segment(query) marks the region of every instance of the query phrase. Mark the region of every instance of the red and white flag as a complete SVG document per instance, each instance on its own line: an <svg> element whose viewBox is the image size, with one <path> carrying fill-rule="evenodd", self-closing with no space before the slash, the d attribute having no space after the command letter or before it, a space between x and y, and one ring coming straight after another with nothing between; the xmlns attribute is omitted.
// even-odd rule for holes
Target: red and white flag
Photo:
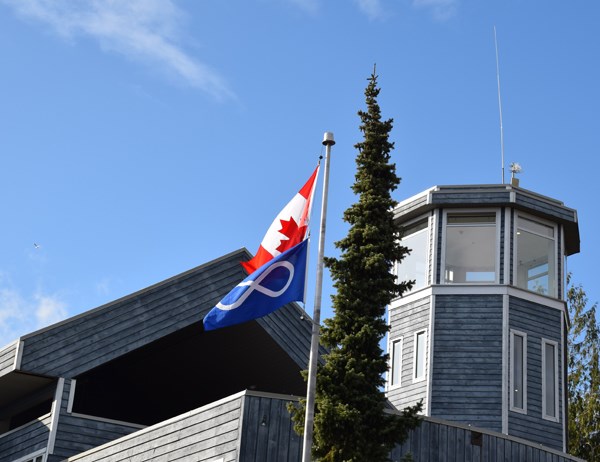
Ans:
<svg viewBox="0 0 600 462"><path fill-rule="evenodd" d="M305 239L308 229L308 225L319 166L318 165L307 182L287 205L282 210L275 219L267 231L256 254L251 260L241 263L248 273L253 272L267 262L301 242Z"/></svg>

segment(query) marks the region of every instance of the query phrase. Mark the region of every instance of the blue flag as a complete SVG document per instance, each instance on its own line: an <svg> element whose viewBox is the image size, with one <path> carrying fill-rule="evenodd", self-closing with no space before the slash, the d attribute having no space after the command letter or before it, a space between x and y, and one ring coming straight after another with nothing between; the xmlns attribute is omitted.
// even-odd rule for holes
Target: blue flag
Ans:
<svg viewBox="0 0 600 462"><path fill-rule="evenodd" d="M203 321L205 330L212 330L241 323L264 316L292 301L304 301L305 280L308 240L304 240L266 263L253 272L234 288L206 315Z"/></svg>

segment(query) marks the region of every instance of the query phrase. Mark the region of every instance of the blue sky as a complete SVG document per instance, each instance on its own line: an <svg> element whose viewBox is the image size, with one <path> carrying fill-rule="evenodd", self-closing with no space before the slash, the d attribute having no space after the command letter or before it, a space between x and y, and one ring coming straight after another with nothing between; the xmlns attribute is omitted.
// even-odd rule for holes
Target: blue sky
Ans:
<svg viewBox="0 0 600 462"><path fill-rule="evenodd" d="M593 302L600 299L596 275L600 244L596 189L600 167L599 104L600 2L545 2L450 0L256 0L204 1L134 0L127 1L0 0L0 200L2 216L0 231L0 346L30 331L119 298L244 246L254 253L273 218L310 175L321 152L323 131L333 131L337 142L332 151L326 255L336 255L333 243L347 233L341 214L353 201L355 143L361 140L357 110L364 108L363 92L375 62L382 90L379 101L384 117L394 119L395 162L402 181L394 196L398 201L436 185L501 183L501 162L494 29L498 37L506 165L514 161L522 164L521 186L564 202L579 212L582 253L569 258L568 266ZM330 282L326 273L323 317L330 316ZM311 286L314 279L316 244L311 248ZM320 198L313 209L313 230L317 230ZM313 296L309 290L307 311L312 314Z"/></svg>

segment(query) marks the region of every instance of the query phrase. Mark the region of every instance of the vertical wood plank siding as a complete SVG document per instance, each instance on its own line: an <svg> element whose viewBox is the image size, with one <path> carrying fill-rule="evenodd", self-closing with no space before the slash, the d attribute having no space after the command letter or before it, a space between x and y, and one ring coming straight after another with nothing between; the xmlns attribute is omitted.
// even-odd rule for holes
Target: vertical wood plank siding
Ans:
<svg viewBox="0 0 600 462"><path fill-rule="evenodd" d="M390 454L391 462L400 462L401 458L410 452L415 461L422 462L555 462L580 461L578 458L546 448L540 446L529 444L525 441L513 439L502 435L475 428L463 427L454 425L425 418L419 427L411 432L408 438L402 445L398 445Z"/></svg>
<svg viewBox="0 0 600 462"><path fill-rule="evenodd" d="M502 430L502 295L436 295L435 328L433 354L430 416L461 422L498 431Z"/></svg>
<svg viewBox="0 0 600 462"><path fill-rule="evenodd" d="M414 352L414 333L429 328L430 298L428 297L390 310L390 341L403 337L402 352L402 368L400 378L400 386L396 388L390 388L387 392L388 399L396 408L400 409L416 403L422 399L425 408L428 408L426 392L427 380L413 382ZM426 371L430 365L426 363ZM427 338L431 333L427 331Z"/></svg>
<svg viewBox="0 0 600 462"><path fill-rule="evenodd" d="M46 448L48 439L51 416L47 415L40 419L27 424L6 434L0 435L0 462L11 462L38 450Z"/></svg>
<svg viewBox="0 0 600 462"><path fill-rule="evenodd" d="M245 399L240 449L239 462L253 462L257 461L264 462L301 461L302 443L301 438L294 432L291 417L286 407L289 400L270 397L255 396L247 395Z"/></svg>
<svg viewBox="0 0 600 462"><path fill-rule="evenodd" d="M25 346L20 370L69 378L108 361L200 320L212 306L245 276L238 262L247 257L246 251L239 251L153 286L24 338Z"/></svg>
<svg viewBox="0 0 600 462"><path fill-rule="evenodd" d="M7 345L0 350L0 376L4 375L10 372L14 369L18 340L8 345Z"/></svg>
<svg viewBox="0 0 600 462"><path fill-rule="evenodd" d="M509 434L525 438L556 449L563 449L563 430L564 418L562 414L563 382L563 375L559 373L559 404L558 408L559 422L554 422L542 419L542 338L558 342L558 373L563 367L563 346L561 332L562 313L558 310L553 309L511 296L509 303L509 328L527 332L527 414L509 412Z"/></svg>
<svg viewBox="0 0 600 462"><path fill-rule="evenodd" d="M222 400L214 404L206 406L116 440L81 454L65 459L69 461L88 462L152 461L156 462L167 461L211 461L222 458L224 462L232 462L237 460L237 448L243 396L237 394L227 400Z"/></svg>
<svg viewBox="0 0 600 462"><path fill-rule="evenodd" d="M139 430L139 427L133 427L125 424L113 423L81 417L67 413L67 409L72 383L70 379L66 379L64 386L59 419L53 454L55 460L62 460L68 457L88 450L119 438Z"/></svg>

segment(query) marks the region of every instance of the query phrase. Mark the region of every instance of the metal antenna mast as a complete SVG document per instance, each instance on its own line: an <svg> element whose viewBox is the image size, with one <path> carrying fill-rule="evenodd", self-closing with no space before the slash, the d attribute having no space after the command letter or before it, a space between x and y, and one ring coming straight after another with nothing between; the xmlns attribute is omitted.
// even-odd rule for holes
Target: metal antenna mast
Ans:
<svg viewBox="0 0 600 462"><path fill-rule="evenodd" d="M495 43L496 63L498 95L499 112L500 120L500 136L501 146L502 178L502 184L506 183L505 182L505 176L504 169L505 171L504 152L504 144L503 127L502 108L500 88L499 60L498 57L498 49L496 33L496 28L494 24L494 39Z"/></svg>

